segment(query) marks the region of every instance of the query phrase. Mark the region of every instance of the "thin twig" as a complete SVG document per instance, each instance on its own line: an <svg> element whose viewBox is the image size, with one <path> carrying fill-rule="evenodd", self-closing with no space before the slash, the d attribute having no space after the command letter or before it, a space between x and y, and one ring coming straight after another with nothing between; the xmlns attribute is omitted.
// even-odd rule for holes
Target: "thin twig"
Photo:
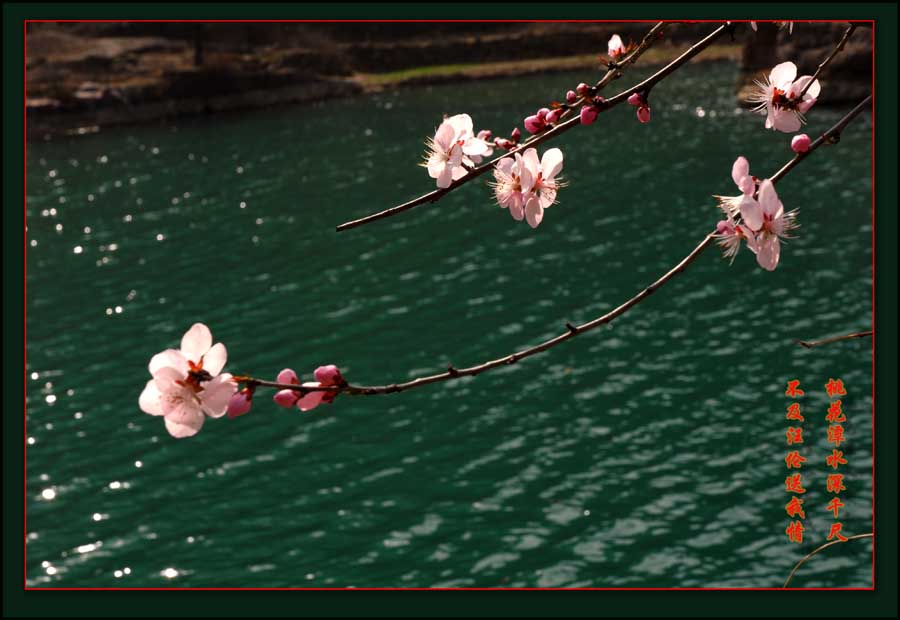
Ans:
<svg viewBox="0 0 900 620"><path fill-rule="evenodd" d="M534 136L519 146L471 170L464 176L453 182L447 187L434 190L408 202L367 216L338 225L335 231L340 232L395 215L424 204L436 202L446 194L492 170L499 161L526 149L531 148L580 124L578 115L560 123L548 130ZM606 100L600 109L607 110L625 101L635 92L647 92L660 81L708 47L717 39L732 27L725 23L652 76ZM620 64L631 63L651 45L642 43L634 53ZM610 73L619 72L620 68L616 67L608 72L597 84L596 88L604 86L611 80ZM659 23L654 28L660 27Z"/></svg>
<svg viewBox="0 0 900 620"><path fill-rule="evenodd" d="M348 384L337 386L305 386L293 384L282 384L246 377L237 378L256 385L297 391L302 393L325 391L355 395L372 395L393 393L465 376L474 376L491 369L515 363L522 359L543 352L576 336L611 322L645 299L693 262L713 241L714 231L707 234L699 244L685 257L655 281L634 296L606 314L580 325L565 324L565 332L539 344L487 362L466 368L452 367L445 372L417 378L406 382L377 386L368 386ZM809 146L809 150L800 159L796 157L771 178L773 184L785 175L804 158L825 144L834 144L828 137L837 136L851 119L856 117L871 99L870 95Z"/></svg>
<svg viewBox="0 0 900 620"><path fill-rule="evenodd" d="M843 48L850 37L857 27L857 24L851 23L836 46L828 56L823 61L818 67L815 73L796 98L796 100L801 100L811 86L819 76L822 71Z"/></svg>
<svg viewBox="0 0 900 620"><path fill-rule="evenodd" d="M874 330L865 331L832 337L815 341L794 340L795 343L806 348L810 348L844 340L870 337L874 335Z"/></svg>
<svg viewBox="0 0 900 620"><path fill-rule="evenodd" d="M831 546L854 540L868 538L874 538L874 533L866 533L851 536L845 541L838 539L824 544L814 550L805 556L796 564L783 585L782 588L787 588L792 580L795 574L801 566L818 553Z"/></svg>
<svg viewBox="0 0 900 620"><path fill-rule="evenodd" d="M870 94L832 127L812 143L807 151L798 153L771 178L774 184L784 176L810 154L825 142L836 143L839 139L841 133L848 123L850 122L864 110L869 107L872 100L872 95Z"/></svg>

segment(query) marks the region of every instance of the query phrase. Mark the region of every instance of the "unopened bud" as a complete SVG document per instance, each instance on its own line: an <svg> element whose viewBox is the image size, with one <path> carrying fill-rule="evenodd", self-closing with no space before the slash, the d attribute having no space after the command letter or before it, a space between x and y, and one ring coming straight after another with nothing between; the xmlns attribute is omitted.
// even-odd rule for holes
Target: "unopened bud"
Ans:
<svg viewBox="0 0 900 620"><path fill-rule="evenodd" d="M811 140L807 134L798 134L792 138L791 143L791 148L794 152L799 153L804 153L808 151L810 146Z"/></svg>
<svg viewBox="0 0 900 620"><path fill-rule="evenodd" d="M596 119L598 114L598 110L593 106L586 105L581 108L580 115L580 121L582 125L589 125L593 123Z"/></svg>

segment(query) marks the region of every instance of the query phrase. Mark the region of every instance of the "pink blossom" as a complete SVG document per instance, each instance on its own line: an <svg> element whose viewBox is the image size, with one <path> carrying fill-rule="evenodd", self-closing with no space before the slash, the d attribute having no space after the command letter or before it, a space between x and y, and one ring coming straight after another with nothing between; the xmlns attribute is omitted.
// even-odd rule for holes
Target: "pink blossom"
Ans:
<svg viewBox="0 0 900 620"><path fill-rule="evenodd" d="M581 107L580 116L580 121L582 125L589 125L593 123L596 119L598 115L598 108L592 105L585 105Z"/></svg>
<svg viewBox="0 0 900 620"><path fill-rule="evenodd" d="M786 213L771 180L767 179L762 182L756 199L746 195L741 199L740 212L743 224L753 233L754 243L747 246L756 253L758 264L765 269L771 271L776 268L780 258L780 239L790 238L789 232L797 227L796 220L796 210Z"/></svg>
<svg viewBox="0 0 900 620"><path fill-rule="evenodd" d="M482 141L486 146L483 152L479 154L473 154L469 156L470 160L476 165L481 163L484 157L490 157L493 153L492 142L492 132L489 130L482 130L477 133L476 139Z"/></svg>
<svg viewBox="0 0 900 620"><path fill-rule="evenodd" d="M233 418L241 416L247 413L251 409L252 403L253 391L247 388L233 393L227 407L227 414L229 418Z"/></svg>
<svg viewBox="0 0 900 620"><path fill-rule="evenodd" d="M154 356L149 363L149 371L153 378L146 385L139 398L140 409L146 413L163 416L167 430L175 437L180 438L195 435L202 426L206 415L217 418L225 415L230 400L236 389L230 373L219 374L226 363L227 353L224 345L220 343L213 344L210 329L202 323L195 323L182 337L180 349L168 349Z"/></svg>
<svg viewBox="0 0 900 620"><path fill-rule="evenodd" d="M523 166L521 173L522 183L522 191L525 198L525 219L532 228L536 228L542 221L544 209L548 208L556 202L557 191L562 185L562 180L556 178L563 166L563 154L559 148L548 149L539 161L536 149L530 148L524 152L521 162Z"/></svg>
<svg viewBox="0 0 900 620"><path fill-rule="evenodd" d="M756 81L754 90L747 101L756 104L754 110L766 114L765 127L788 133L797 132L805 121L803 115L814 105L821 91L820 83L807 74L795 80L798 68L791 62L785 62L774 67L765 81ZM800 98L800 93L812 82L805 94Z"/></svg>
<svg viewBox="0 0 900 620"><path fill-rule="evenodd" d="M490 148L486 142L473 135L473 125L471 117L466 114L460 114L446 119L438 128L433 139L428 140L425 166L428 170L430 177L436 179L438 188L446 188L454 181L459 179L467 174L466 166L473 166L470 156L483 156Z"/></svg>
<svg viewBox="0 0 900 620"><path fill-rule="evenodd" d="M498 203L502 208L508 208L511 216L518 221L524 220L524 206L526 198L522 189L522 172L524 167L521 154L516 153L514 157L507 157L500 160L494 168L493 172L495 181L491 183Z"/></svg>
<svg viewBox="0 0 900 620"><path fill-rule="evenodd" d="M621 55L625 54L627 50L621 38L618 34L614 34L608 41L608 55L613 59L615 59Z"/></svg>
<svg viewBox="0 0 900 620"><path fill-rule="evenodd" d="M806 134L798 134L792 138L791 145L792 150L797 153L803 153L808 151L811 143L810 137Z"/></svg>

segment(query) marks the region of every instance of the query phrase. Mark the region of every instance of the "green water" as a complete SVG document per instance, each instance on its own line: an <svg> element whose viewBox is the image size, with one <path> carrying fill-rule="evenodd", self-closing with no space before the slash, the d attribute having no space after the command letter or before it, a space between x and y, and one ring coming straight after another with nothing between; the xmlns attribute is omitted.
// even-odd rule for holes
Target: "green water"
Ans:
<svg viewBox="0 0 900 620"><path fill-rule="evenodd" d="M559 333L565 321L583 322L620 304L687 254L717 222L712 193L736 193L729 172L736 154L746 155L756 176L771 175L790 155L789 136L763 130L763 118L738 111L731 94L737 68L729 63L691 66L654 90L652 124L640 125L625 105L556 141L566 154L565 176L570 183L536 232L494 205L484 184L473 184L436 204L337 236L334 225L408 199L434 186L419 163L423 141L444 113L470 112L480 126L504 135L518 119L589 75L553 75L425 88L318 105L104 131L95 136L29 143L27 233L27 583L32 586L527 586L780 586L795 561L823 541L833 520L826 508L826 380L841 376L847 387L845 532L871 531L871 342L862 339L806 351L790 342L867 329L871 311L870 119L854 121L837 147L821 150L778 185L787 208L801 208L799 236L785 247L776 273L763 272L745 250L731 267L711 248L682 275L616 322L534 358L487 374L389 396L346 398L308 413L278 408L262 393L249 416L209 421L197 437L177 441L137 406L151 355L176 343L193 321L204 321L229 349L228 371L272 378L285 365L309 374L318 364L337 363L353 383L387 383L496 357ZM806 540L801 546L786 541L784 383L792 377L806 387ZM818 556L797 575L796 586L871 586L871 544L856 541ZM843 110L814 109L808 133L824 131Z"/></svg>

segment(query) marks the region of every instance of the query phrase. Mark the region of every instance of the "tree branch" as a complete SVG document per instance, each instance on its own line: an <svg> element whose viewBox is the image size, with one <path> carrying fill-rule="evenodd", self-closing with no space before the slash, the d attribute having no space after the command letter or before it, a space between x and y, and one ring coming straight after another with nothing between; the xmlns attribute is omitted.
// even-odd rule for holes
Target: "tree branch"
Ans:
<svg viewBox="0 0 900 620"><path fill-rule="evenodd" d="M339 386L305 386L293 384L280 384L257 379L247 376L239 376L234 379L250 384L281 389L289 389L303 393L315 391L325 391L355 395L370 395L394 393L465 376L474 376L497 367L513 364L520 360L545 351L579 335L611 322L638 304L680 273L698 257L711 243L716 233L712 231L706 235L691 252L654 282L608 313L580 325L565 324L566 331L557 336L539 344L481 364L464 368L451 367L445 372L417 378L409 381L377 386L347 384ZM846 125L862 111L871 100L870 95L811 144L808 152L799 154L779 170L771 179L773 183L781 179L801 161L823 145L836 143L831 138L838 136Z"/></svg>
<svg viewBox="0 0 900 620"><path fill-rule="evenodd" d="M800 101L819 76L823 70L844 47L847 41L857 27L857 25L851 22L849 26L838 43L829 55L820 64L811 79L802 90L796 98L796 100Z"/></svg>
<svg viewBox="0 0 900 620"><path fill-rule="evenodd" d="M782 588L787 588L795 575L799 568L815 555L827 548L834 545L855 540L867 538L874 538L874 533L865 533L847 537L847 541L842 541L839 539L826 543L817 548L805 556L796 564L783 585Z"/></svg>
<svg viewBox="0 0 900 620"><path fill-rule="evenodd" d="M424 204L436 202L446 194L492 170L499 161L526 149L531 148L580 124L579 116L575 116L541 133L537 134L521 145L471 170L468 174L453 182L446 188L437 189L403 204L354 220L338 225L335 231L340 232L395 215ZM732 27L728 24L724 24L708 35L659 71L643 81L605 101L600 110L609 109L627 100L629 96L637 92L648 91L659 82L708 47L717 39ZM594 88L600 89L615 78L623 66L632 63L651 46L653 40L649 32L637 49L628 57L610 69ZM659 22L650 32L655 34L654 30L661 29L663 23Z"/></svg>
<svg viewBox="0 0 900 620"><path fill-rule="evenodd" d="M819 340L816 341L794 340L795 343L806 348L810 348L844 340L870 337L874 335L874 330L866 331L837 336Z"/></svg>

